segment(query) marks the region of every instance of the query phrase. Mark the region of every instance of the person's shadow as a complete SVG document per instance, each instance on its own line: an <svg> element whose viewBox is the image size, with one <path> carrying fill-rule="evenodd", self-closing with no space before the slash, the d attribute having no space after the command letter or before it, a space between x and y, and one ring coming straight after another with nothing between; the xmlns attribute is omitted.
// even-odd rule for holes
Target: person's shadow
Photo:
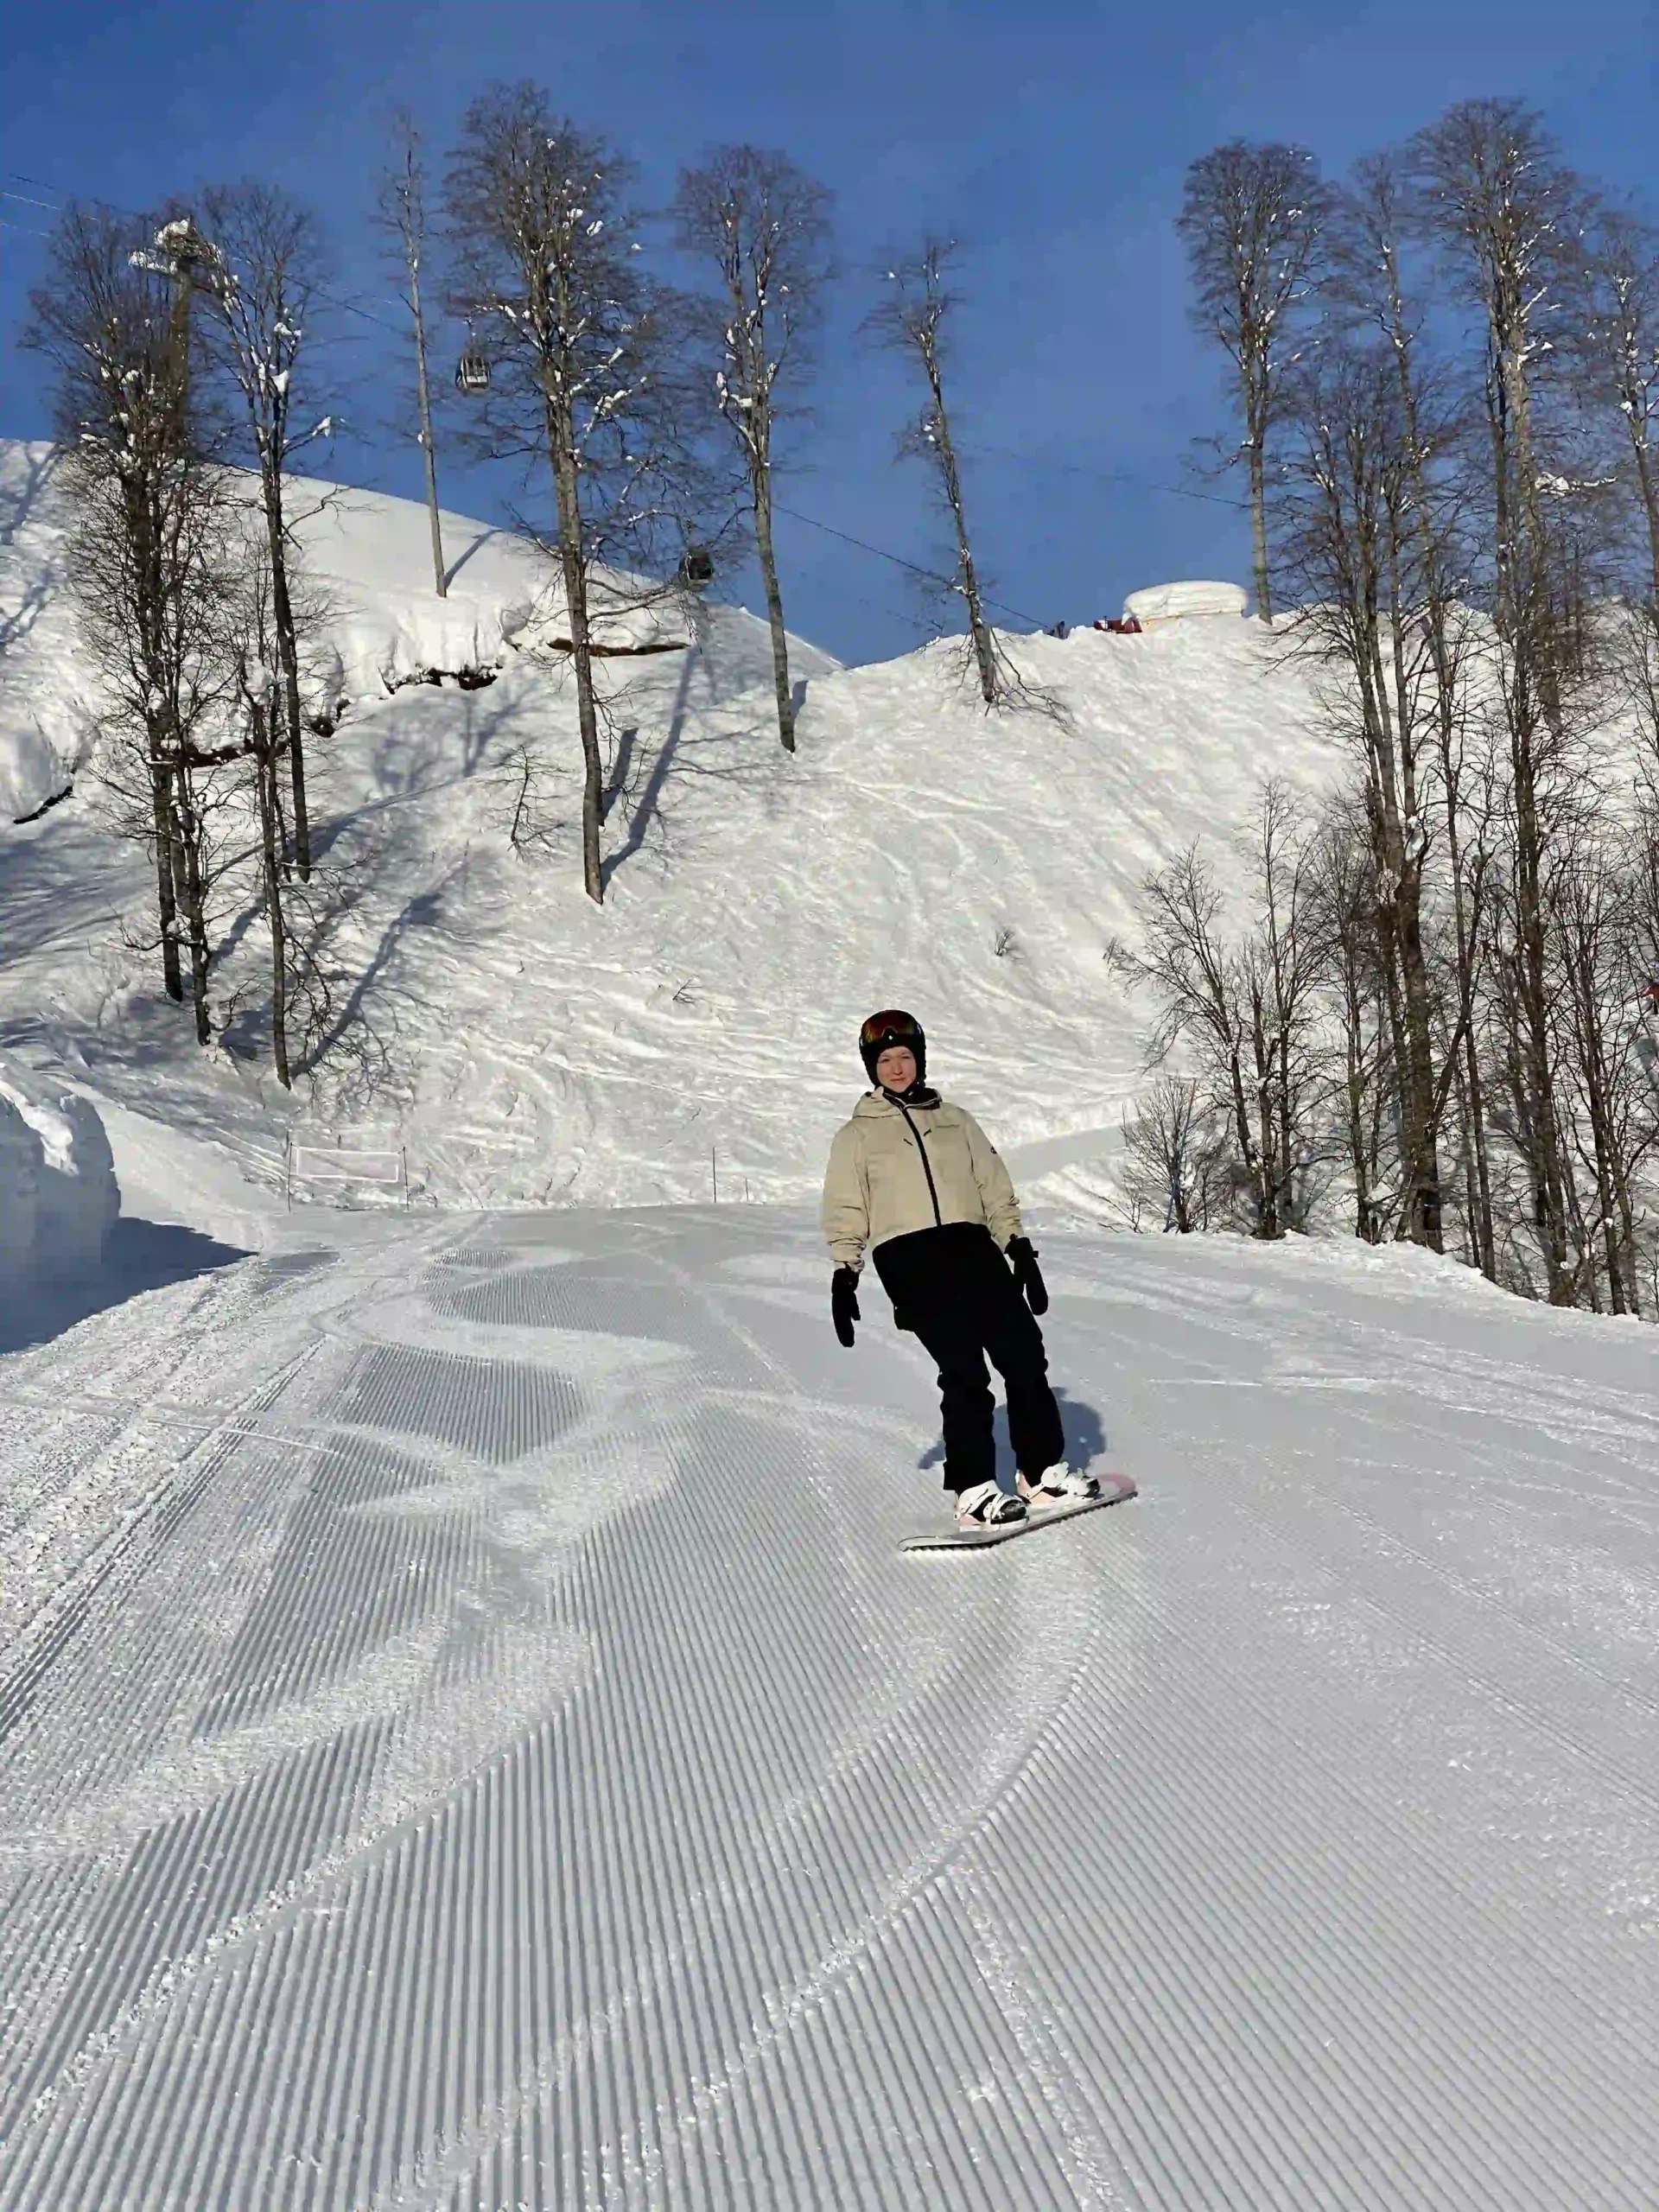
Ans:
<svg viewBox="0 0 1659 2212"><path fill-rule="evenodd" d="M1063 1389L1054 1389L1065 1433L1066 1463L1073 1468L1087 1467L1105 1452L1107 1439L1101 1418L1095 1408L1069 1396ZM1011 1488L1016 1468L1008 1436L1006 1408L1000 1401L995 1408L994 1422L998 1479L1004 1488ZM929 1448L918 1463L922 1469L943 1466L945 1449L942 1437Z"/></svg>

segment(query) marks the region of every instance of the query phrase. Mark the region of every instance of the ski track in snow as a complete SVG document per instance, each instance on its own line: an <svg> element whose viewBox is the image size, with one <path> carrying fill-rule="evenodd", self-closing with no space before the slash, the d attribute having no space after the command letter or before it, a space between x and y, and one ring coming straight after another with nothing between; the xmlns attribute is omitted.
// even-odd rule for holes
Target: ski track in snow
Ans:
<svg viewBox="0 0 1659 2212"><path fill-rule="evenodd" d="M1659 1400L1641 1332L1514 1306L1414 1255L1050 1235L1050 1345L1069 1421L1141 1484L1138 1501L983 1558L903 1559L897 1543L939 1514L931 1377L871 1300L854 1356L833 1344L810 1223L758 1208L356 1223L340 1249L257 1261L136 1300L0 1365L0 1402L22 1447L12 1537L43 1562L0 1649L0 2204L17 2212L563 2212L569 2208L1306 2208L1306 2212L1630 2212L1652 2205L1659 2130L1649 2056L1659 2035L1659 1785L1654 1782Z"/></svg>

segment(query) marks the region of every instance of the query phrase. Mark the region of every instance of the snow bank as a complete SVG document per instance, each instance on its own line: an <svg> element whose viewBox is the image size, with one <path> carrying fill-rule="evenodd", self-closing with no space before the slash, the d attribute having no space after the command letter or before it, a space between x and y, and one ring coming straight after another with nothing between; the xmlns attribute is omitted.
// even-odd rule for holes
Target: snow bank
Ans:
<svg viewBox="0 0 1659 2212"><path fill-rule="evenodd" d="M92 741L95 711L77 661L74 613L61 586L67 514L55 486L52 449L48 444L0 441L0 825L31 815L67 790Z"/></svg>
<svg viewBox="0 0 1659 2212"><path fill-rule="evenodd" d="M264 1183L250 1180L226 1145L212 1135L169 1127L149 1113L136 1110L100 1096L97 1106L112 1153L125 1213L150 1224L188 1227L229 1246L249 1250L265 1249L277 1243L288 1219L279 1184L280 1140L270 1141Z"/></svg>
<svg viewBox="0 0 1659 2212"><path fill-rule="evenodd" d="M119 1195L109 1141L97 1111L88 1102L6 1063L0 1063L0 1297L22 1296L33 1281L66 1281L95 1270L101 1262L105 1238L119 1211Z"/></svg>
<svg viewBox="0 0 1659 2212"><path fill-rule="evenodd" d="M321 636L310 656L307 688L316 701L378 701L396 687L436 672L494 671L512 660L515 647L556 647L569 628L555 565L532 540L445 511L441 517L448 591L435 592L425 509L409 501L309 478L294 479L289 499L304 575L321 616ZM101 704L96 675L81 648L73 600L63 583L70 516L50 444L0 440L0 825L22 820L64 793L92 749ZM676 595L641 608L632 580L593 577L594 640L614 653L678 646L688 641L693 612Z"/></svg>
<svg viewBox="0 0 1659 2212"><path fill-rule="evenodd" d="M1231 583L1210 581L1191 581L1168 583L1129 594L1124 604L1124 619L1138 620L1144 628L1177 620L1199 616L1243 617L1248 600L1244 590Z"/></svg>
<svg viewBox="0 0 1659 2212"><path fill-rule="evenodd" d="M435 593L424 512L399 498L299 478L291 496L306 575L322 601L327 644L318 674L333 696L363 701L427 673L499 669L517 647L552 646L569 633L563 594L554 563L532 540L445 511L440 516L448 587L445 597ZM688 642L688 612L673 595L643 608L632 603L637 589L627 579L616 580L621 604L609 605L607 572L594 572L590 612L596 644L613 652L668 647Z"/></svg>
<svg viewBox="0 0 1659 2212"><path fill-rule="evenodd" d="M69 776L62 758L36 723L0 715L0 820L20 821L31 817L65 791Z"/></svg>

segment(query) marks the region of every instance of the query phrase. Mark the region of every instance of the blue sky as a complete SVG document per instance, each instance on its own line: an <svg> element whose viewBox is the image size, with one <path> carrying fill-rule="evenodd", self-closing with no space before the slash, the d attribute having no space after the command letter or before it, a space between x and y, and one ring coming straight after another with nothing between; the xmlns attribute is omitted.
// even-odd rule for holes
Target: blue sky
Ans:
<svg viewBox="0 0 1659 2212"><path fill-rule="evenodd" d="M918 471L891 458L912 396L896 368L855 340L880 257L934 227L963 239L967 254L955 391L977 550L1001 601L1039 621L1117 613L1126 590L1182 575L1246 576L1244 532L1229 505L1159 487L1192 487L1192 442L1223 424L1218 368L1187 327L1183 263L1171 225L1187 162L1234 135L1301 140L1332 172L1467 97L1517 92L1541 105L1576 164L1627 193L1650 188L1659 126L1659 16L1650 0L1419 0L1255 10L1002 0L613 0L582 6L555 0L247 0L203 5L4 3L0 149L0 435L43 435L48 413L32 363L14 349L50 214L29 202L75 193L141 206L204 179L264 174L313 199L331 227L340 292L396 319L364 220L391 105L410 105L441 152L468 99L492 79L536 78L557 107L634 155L647 201L667 199L678 164L728 139L783 147L837 192L843 264L806 465L779 493L788 508L923 563L942 544ZM918 605L900 569L788 517L779 534L791 625L850 659L899 652L917 639ZM394 490L418 490L417 458L375 428L390 409L391 340L372 323L345 318L359 437L335 448L335 474ZM448 459L445 503L498 519L516 487Z"/></svg>

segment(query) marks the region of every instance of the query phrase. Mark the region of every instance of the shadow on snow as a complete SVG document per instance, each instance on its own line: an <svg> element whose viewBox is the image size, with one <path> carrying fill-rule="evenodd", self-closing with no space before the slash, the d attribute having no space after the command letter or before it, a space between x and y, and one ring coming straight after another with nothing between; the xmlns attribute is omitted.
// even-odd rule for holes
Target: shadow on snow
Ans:
<svg viewBox="0 0 1659 2212"><path fill-rule="evenodd" d="M81 1277L32 1286L26 1299L0 1308L0 1355L46 1343L94 1314L118 1306L142 1294L202 1275L249 1256L245 1251L182 1226L124 1217L116 1222L106 1242L102 1266Z"/></svg>

